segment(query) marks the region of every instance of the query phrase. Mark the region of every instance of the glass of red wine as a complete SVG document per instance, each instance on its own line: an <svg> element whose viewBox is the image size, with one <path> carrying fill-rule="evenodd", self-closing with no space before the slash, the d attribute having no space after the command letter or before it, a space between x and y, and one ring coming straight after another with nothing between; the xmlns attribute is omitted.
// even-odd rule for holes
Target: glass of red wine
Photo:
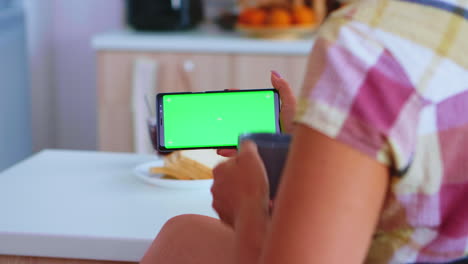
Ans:
<svg viewBox="0 0 468 264"><path fill-rule="evenodd" d="M147 120L147 125L149 134L154 151L158 154L156 155L167 155L171 153L172 152L162 152L158 151L157 144L158 137L157 134L157 122L155 117L148 117Z"/></svg>

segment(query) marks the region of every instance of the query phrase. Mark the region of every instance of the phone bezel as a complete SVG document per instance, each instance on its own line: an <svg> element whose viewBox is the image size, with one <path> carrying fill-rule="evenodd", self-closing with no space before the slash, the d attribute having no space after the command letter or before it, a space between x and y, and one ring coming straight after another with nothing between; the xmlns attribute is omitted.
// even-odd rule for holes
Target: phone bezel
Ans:
<svg viewBox="0 0 468 264"><path fill-rule="evenodd" d="M280 133L280 99L279 94L277 90L273 88L268 88L264 89L255 89L233 90L206 91L202 92L183 92L161 93L156 94L156 116L157 124L156 128L157 132L157 151L162 152L170 152L178 150L199 149L218 149L229 148L234 149L238 147L236 145L230 146L211 146L203 147L181 148L172 148L168 149L161 143L164 142L164 115L163 102L162 98L166 95L189 94L196 94L219 93L228 93L245 92L268 91L273 91L274 96L276 129L276 133Z"/></svg>

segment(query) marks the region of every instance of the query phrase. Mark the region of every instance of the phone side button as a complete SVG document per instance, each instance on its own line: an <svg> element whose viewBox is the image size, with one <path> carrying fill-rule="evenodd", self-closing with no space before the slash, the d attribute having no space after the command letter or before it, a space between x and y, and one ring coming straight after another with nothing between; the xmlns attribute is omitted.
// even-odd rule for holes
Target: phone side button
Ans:
<svg viewBox="0 0 468 264"><path fill-rule="evenodd" d="M213 91L206 91L203 93L218 93L226 90L215 90Z"/></svg>

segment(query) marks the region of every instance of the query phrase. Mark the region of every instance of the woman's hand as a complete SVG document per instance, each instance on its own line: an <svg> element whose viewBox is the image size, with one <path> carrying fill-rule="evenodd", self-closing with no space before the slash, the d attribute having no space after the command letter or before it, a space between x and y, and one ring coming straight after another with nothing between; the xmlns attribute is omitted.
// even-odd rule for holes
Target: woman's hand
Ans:
<svg viewBox="0 0 468 264"><path fill-rule="evenodd" d="M292 133L295 127L293 121L295 115L296 107L296 99L291 88L289 84L286 80L282 78L280 74L275 71L271 71L271 82L273 86L279 93L281 101L280 121L281 125L281 129L283 133L293 134ZM226 157L230 157L236 154L237 150L233 149L218 149L217 154Z"/></svg>
<svg viewBox="0 0 468 264"><path fill-rule="evenodd" d="M281 109L280 116L281 128L283 133L292 134L295 127L293 122L296 110L296 99L291 88L289 84L286 80L282 78L280 74L275 71L272 71L271 78L271 82L273 86L279 93L281 101Z"/></svg>
<svg viewBox="0 0 468 264"><path fill-rule="evenodd" d="M266 171L264 166L258 153L256 145L252 141L247 141L242 144L239 154L224 162L213 169L214 183L211 189L213 196L213 207L222 221L232 227L235 227L236 221L241 215L241 210L247 210L246 214L248 214L248 210L263 211L268 214L269 198L269 187L267 181Z"/></svg>

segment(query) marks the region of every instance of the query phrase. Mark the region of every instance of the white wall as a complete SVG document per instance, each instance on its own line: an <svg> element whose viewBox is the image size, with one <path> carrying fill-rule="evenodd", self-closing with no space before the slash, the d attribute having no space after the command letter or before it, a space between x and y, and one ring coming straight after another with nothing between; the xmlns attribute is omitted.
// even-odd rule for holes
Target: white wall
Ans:
<svg viewBox="0 0 468 264"><path fill-rule="evenodd" d="M33 136L34 147L36 151L46 148L89 149L96 149L96 95L95 72L95 58L90 42L93 35L105 31L122 28L124 23L124 0L81 0L77 1L63 0L24 0L28 21L29 50L32 82Z"/></svg>
<svg viewBox="0 0 468 264"><path fill-rule="evenodd" d="M58 148L84 149L96 149L96 96L95 57L90 45L92 36L98 33L123 27L124 20L123 15L124 2L119 0L81 0L77 1L61 0L53 0L54 11L53 36L54 50L53 63L55 67L53 80L56 91L56 108L55 113L57 137L56 142Z"/></svg>

